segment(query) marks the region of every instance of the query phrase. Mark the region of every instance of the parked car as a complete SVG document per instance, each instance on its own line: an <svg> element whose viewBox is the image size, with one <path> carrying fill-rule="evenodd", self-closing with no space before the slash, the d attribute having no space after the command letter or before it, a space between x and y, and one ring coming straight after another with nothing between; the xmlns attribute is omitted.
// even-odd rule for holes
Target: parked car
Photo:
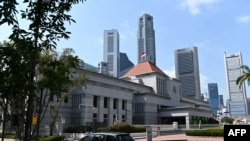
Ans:
<svg viewBox="0 0 250 141"><path fill-rule="evenodd" d="M91 133L85 136L78 141L134 141L134 140L130 135L129 133L113 132L100 132L96 133Z"/></svg>

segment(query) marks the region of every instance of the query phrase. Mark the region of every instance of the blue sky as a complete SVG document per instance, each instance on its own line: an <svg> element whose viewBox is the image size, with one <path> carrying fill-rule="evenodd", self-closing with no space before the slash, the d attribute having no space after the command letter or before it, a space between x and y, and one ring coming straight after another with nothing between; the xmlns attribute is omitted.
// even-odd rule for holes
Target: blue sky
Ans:
<svg viewBox="0 0 250 141"><path fill-rule="evenodd" d="M60 51L64 48L73 48L78 56L86 62L95 66L103 59L103 31L109 29L117 29L120 35L120 51L126 53L131 61L135 64L137 63L137 41L138 17L146 13L150 14L154 19L154 24L156 43L156 63L159 68L166 72L169 76L174 77L174 50L188 47L197 46L198 48L201 88L202 93L207 92L207 83L218 83L219 94L224 95L224 100L227 99L227 93L224 62L224 52L229 54L238 52L242 52L243 64L250 65L250 57L249 53L250 39L250 0L158 0L87 0L86 2L73 7L72 11L70 12L77 23L68 26L68 30L72 32L71 36L69 40L61 40L58 44L57 50ZM6 40L11 30L8 26L0 26L0 41ZM248 96L250 98L250 88L246 84ZM24 7L20 6L21 10Z"/></svg>

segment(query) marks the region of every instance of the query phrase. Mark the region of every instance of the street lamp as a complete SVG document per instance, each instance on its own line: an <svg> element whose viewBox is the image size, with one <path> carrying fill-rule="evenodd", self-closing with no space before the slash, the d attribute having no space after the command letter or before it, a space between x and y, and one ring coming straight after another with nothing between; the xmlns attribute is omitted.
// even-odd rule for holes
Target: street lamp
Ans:
<svg viewBox="0 0 250 141"><path fill-rule="evenodd" d="M87 123L87 112L88 114L87 109L89 107L94 107L91 105L83 104L79 104L79 108L81 108L81 106L84 106L85 108L85 118L84 122L85 126L85 134L87 130L86 131Z"/></svg>

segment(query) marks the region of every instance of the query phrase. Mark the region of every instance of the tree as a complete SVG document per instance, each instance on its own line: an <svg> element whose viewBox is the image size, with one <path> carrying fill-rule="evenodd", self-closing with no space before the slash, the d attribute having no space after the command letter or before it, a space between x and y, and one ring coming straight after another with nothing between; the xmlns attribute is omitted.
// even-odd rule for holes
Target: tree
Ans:
<svg viewBox="0 0 250 141"><path fill-rule="evenodd" d="M49 51L44 52L39 59L40 61L38 69L38 74L39 78L38 79L38 84L42 95L44 93L45 96L41 95L39 99L42 99L39 107L48 107L49 105L49 110L51 118L52 119L50 125L50 135L53 135L53 133L56 121L58 117L59 112L61 103L68 97L68 94L81 84L82 86L85 80L85 77L79 75L75 78L76 72L75 74L74 69L80 66L83 62L82 60L78 59L78 57L77 56L73 56L74 50L70 48L65 48L62 54L62 55L58 57L58 53ZM58 98L55 102L50 100L54 97ZM39 113L43 113L42 112L40 108ZM48 110L44 110L44 111L43 114L44 113ZM39 119L39 124L41 121L39 117Z"/></svg>
<svg viewBox="0 0 250 141"><path fill-rule="evenodd" d="M237 86L238 84L240 89L246 80L248 84L249 87L250 85L250 68L248 66L244 65L241 66L242 72L243 74L237 78L236 82Z"/></svg>
<svg viewBox="0 0 250 141"><path fill-rule="evenodd" d="M232 124L234 120L233 118L225 117L224 116L221 120L221 123L227 123Z"/></svg>
<svg viewBox="0 0 250 141"><path fill-rule="evenodd" d="M12 29L12 33L10 34L9 39L15 48L14 50L10 48L4 50L10 54L2 54L1 58L7 58L7 59L4 61L8 63L8 58L10 58L14 58L10 60L16 61L19 59L14 56L15 49L19 51L17 57L21 57L20 67L21 71L17 70L16 75L12 76L15 67L8 65L3 65L2 71L5 81L0 82L3 89L1 93L3 99L5 97L11 93L12 98L19 98L24 99L25 103L21 103L26 106L18 110L23 111L25 119L24 120L24 140L29 141L30 139L32 115L34 111L34 102L38 101L37 92L38 86L35 79L36 73L36 69L39 62L38 58L41 52L46 49L50 50L52 49L56 49L56 42L62 39L68 39L70 32L66 30L65 22L71 23L72 22L76 22L72 19L71 15L67 14L72 8L72 6L81 2L86 1L84 0L23 0L23 4L27 5L26 9L19 10L17 9L19 3L15 0L6 0L4 1L0 1L0 25L7 24ZM22 21L28 22L28 28L26 29L19 26ZM16 89L12 90L10 88L14 86L19 85L26 85L20 89ZM17 80L21 80L18 85ZM21 76L24 79L20 79ZM21 81L24 84L20 84Z"/></svg>
<svg viewBox="0 0 250 141"><path fill-rule="evenodd" d="M0 97L2 101L1 106L4 112L4 119L3 126L5 126L5 121L8 121L5 119L13 119L13 128L16 132L18 137L21 137L21 132L23 128L22 123L24 122L25 112L25 103L26 97L25 99L26 92L30 89L30 85L28 82L28 78L27 73L29 70L28 65L29 67L28 60L27 62L28 58L27 55L23 55L27 52L19 48L18 48L11 43L4 42L2 45L0 42L0 57L1 61L0 66ZM2 139L3 139L4 132L3 130Z"/></svg>

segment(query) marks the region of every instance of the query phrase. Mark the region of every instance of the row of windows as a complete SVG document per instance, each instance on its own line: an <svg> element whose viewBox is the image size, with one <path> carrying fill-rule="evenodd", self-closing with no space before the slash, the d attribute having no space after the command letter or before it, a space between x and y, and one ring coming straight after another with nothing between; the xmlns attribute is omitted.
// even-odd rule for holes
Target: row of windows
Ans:
<svg viewBox="0 0 250 141"><path fill-rule="evenodd" d="M109 108L109 104L111 99L108 97L104 97L104 100L103 105L102 105L99 107ZM94 96L93 99L93 105L94 107L98 107L99 103L99 101L100 97L98 96ZM117 109L119 104L119 99L114 98L113 101L113 109ZM121 106L122 110L126 110L127 101L126 100L122 100L122 108Z"/></svg>
<svg viewBox="0 0 250 141"><path fill-rule="evenodd" d="M134 106L134 111L138 113L139 112L144 112L144 103L136 103Z"/></svg>
<svg viewBox="0 0 250 141"><path fill-rule="evenodd" d="M226 59L227 63L227 65L228 69L232 69L239 68L241 65L240 58L238 57L234 57L236 58L228 58Z"/></svg>
<svg viewBox="0 0 250 141"><path fill-rule="evenodd" d="M71 116L72 121L71 119L71 124L83 124L85 123L81 123L81 119L84 117L81 117L81 113L72 113L71 115L72 117ZM114 114L113 117L113 122L117 121L117 120L125 122L126 120L126 115L122 115L121 119L118 118L117 115ZM88 118L88 122L97 122L99 121L98 117L96 113L93 113L92 116L93 117L92 120L89 120ZM108 119L108 114L103 114L103 122L106 124L108 124L109 118Z"/></svg>
<svg viewBox="0 0 250 141"><path fill-rule="evenodd" d="M180 77L180 79L182 83L182 93L184 96L188 96L195 95L195 83L194 76L192 75L190 76L186 76Z"/></svg>
<svg viewBox="0 0 250 141"><path fill-rule="evenodd" d="M133 117L132 121L133 120L132 122L138 124L145 124L145 116L135 116L137 117Z"/></svg>
<svg viewBox="0 0 250 141"><path fill-rule="evenodd" d="M109 71L113 71L113 66L114 68L113 64L114 64L113 60L114 62L113 55L108 55L108 61L107 59L108 65L108 69Z"/></svg>
<svg viewBox="0 0 250 141"><path fill-rule="evenodd" d="M178 64L179 73L181 74L184 73L189 73L194 71L193 57L193 53L191 52L187 52L189 53L182 53L178 54L178 61L179 59Z"/></svg>
<svg viewBox="0 0 250 141"><path fill-rule="evenodd" d="M166 80L165 79L157 78L157 86L158 94L163 95L165 95L167 92L167 87Z"/></svg>
<svg viewBox="0 0 250 141"><path fill-rule="evenodd" d="M112 36L108 36L108 52L113 52L114 50L114 37Z"/></svg>

